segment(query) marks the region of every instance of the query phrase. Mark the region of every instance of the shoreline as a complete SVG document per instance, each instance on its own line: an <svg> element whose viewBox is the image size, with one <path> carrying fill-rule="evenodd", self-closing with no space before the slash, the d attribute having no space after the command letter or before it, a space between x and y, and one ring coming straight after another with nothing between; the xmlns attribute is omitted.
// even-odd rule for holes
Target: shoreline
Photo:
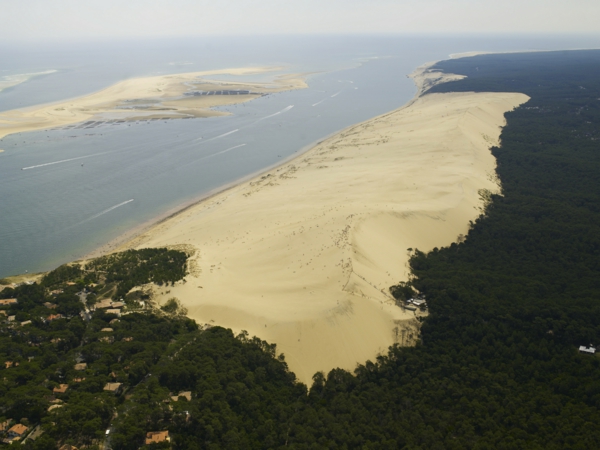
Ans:
<svg viewBox="0 0 600 450"><path fill-rule="evenodd" d="M402 107L338 131L303 152L232 185L173 214L111 249L118 252L129 248L166 247L185 249L191 253L187 280L168 289L154 288L154 299L159 303L176 296L189 311L188 316L202 323L214 323L237 332L244 330L276 345L300 381L309 384L313 373L338 367L348 370L385 352L390 345L414 345L418 340L419 323L414 313L398 307L387 288L408 278L409 247L425 251L450 244L468 232L469 223L482 213L484 193L500 192L490 147L497 145L505 113L528 100L527 95L512 93L477 93L423 94L430 86L457 76L429 70L431 63L419 67L412 75L418 91L414 98Z"/></svg>
<svg viewBox="0 0 600 450"><path fill-rule="evenodd" d="M412 72L406 76L412 79L417 90L412 98L403 105L396 109L348 126L333 132L306 145L299 150L278 162L219 187L211 190L193 199L175 206L164 212L125 232L106 243L83 255L79 260L87 260L120 251L119 249L148 230L183 213L187 210L220 194L225 193L241 184L258 177L287 164L302 156L313 148L338 135L359 125L409 107L423 95L427 89L436 84L463 78L461 76L450 74L443 74L431 77L430 85L416 81L421 77L434 65L440 61L432 61L420 65Z"/></svg>
<svg viewBox="0 0 600 450"><path fill-rule="evenodd" d="M168 210L164 213L154 217L135 227L123 233L115 238L95 249L87 253L76 261L81 261L95 258L119 251L118 248L142 234L146 231L171 219L191 208L218 195L226 192L245 182L249 181L290 162L307 152L316 145L320 144L326 139L340 132L336 131L326 137L315 141L303 147L291 155L271 165L221 186L213 189L191 200L182 203Z"/></svg>
<svg viewBox="0 0 600 450"><path fill-rule="evenodd" d="M221 186L213 189L191 200L181 203L129 230L112 239L108 242L85 254L74 261L83 261L106 255L112 253L121 251L120 248L152 228L161 224L185 212L185 211L228 191L233 189L244 183L259 177L269 172L287 164L302 156L316 146L321 144L338 134L357 125L358 124L354 124L340 130L335 131L304 146L292 154L273 164Z"/></svg>
<svg viewBox="0 0 600 450"><path fill-rule="evenodd" d="M165 291L155 285L152 298L159 304L172 297L179 298L193 320L249 333L278 346L290 368L301 382L309 384L315 372L340 368L352 371L355 366L386 352L389 345L415 346L419 335L418 313L399 307L387 290L391 285L408 280L410 249L425 251L450 244L468 232L469 222L483 213L484 194L501 192L490 147L497 145L505 113L528 100L526 95L514 93L456 93L423 95L432 86L458 76L429 70L435 62L418 66L410 75L418 89L413 98L401 107L343 129L306 146L284 160L194 198L130 230L84 256L83 260L131 248L168 247L186 250L191 254L186 279Z"/></svg>

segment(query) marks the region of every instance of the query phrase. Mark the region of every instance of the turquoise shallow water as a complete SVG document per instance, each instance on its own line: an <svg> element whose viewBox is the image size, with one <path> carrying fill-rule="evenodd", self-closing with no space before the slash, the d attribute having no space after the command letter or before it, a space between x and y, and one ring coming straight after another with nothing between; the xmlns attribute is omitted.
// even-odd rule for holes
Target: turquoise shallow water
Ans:
<svg viewBox="0 0 600 450"><path fill-rule="evenodd" d="M201 119L141 122L136 124L101 124L88 129L82 127L17 134L0 139L0 204L0 276L46 270L84 255L130 229L220 187L282 161L333 132L404 105L416 93L407 74L424 62L446 58L450 53L474 50L504 50L569 48L599 45L590 38L542 38L408 37L329 37L306 37L94 43L58 46L46 51L29 48L0 48L3 64L1 75L57 70L0 93L0 110L7 110L87 94L129 77L254 65L286 65L289 72L311 72L308 89L265 96L242 105L225 107L232 116Z"/></svg>

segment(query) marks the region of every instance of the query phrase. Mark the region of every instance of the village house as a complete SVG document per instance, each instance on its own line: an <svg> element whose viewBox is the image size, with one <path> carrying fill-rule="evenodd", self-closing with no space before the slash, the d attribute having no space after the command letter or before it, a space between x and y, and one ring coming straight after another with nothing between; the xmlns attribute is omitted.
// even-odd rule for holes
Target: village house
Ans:
<svg viewBox="0 0 600 450"><path fill-rule="evenodd" d="M29 325L33 323L32 322L31 320L29 320L21 322L21 326Z"/></svg>
<svg viewBox="0 0 600 450"><path fill-rule="evenodd" d="M8 438L11 440L16 440L21 438L24 436L28 429L29 428L24 425L20 424L16 424L8 430Z"/></svg>
<svg viewBox="0 0 600 450"><path fill-rule="evenodd" d="M104 328L99 331L103 332L111 332L115 331L111 328Z"/></svg>
<svg viewBox="0 0 600 450"><path fill-rule="evenodd" d="M580 346L579 348L579 352L584 353L591 354L595 354L596 350L596 348L595 348L590 345L589 347L584 346Z"/></svg>
<svg viewBox="0 0 600 450"><path fill-rule="evenodd" d="M49 316L45 319L49 322L51 322L55 320L61 319L63 318L62 314L53 314Z"/></svg>
<svg viewBox="0 0 600 450"><path fill-rule="evenodd" d="M18 302L16 298L13 298L9 299L0 299L0 306L9 306L15 304L19 303Z"/></svg>
<svg viewBox="0 0 600 450"><path fill-rule="evenodd" d="M414 305L418 307L422 306L426 306L426 301L425 299L417 298L412 298L408 300L406 302Z"/></svg>
<svg viewBox="0 0 600 450"><path fill-rule="evenodd" d="M117 395L121 392L122 388L122 383L115 382L113 383L107 383L104 388L103 390L106 391L111 392Z"/></svg>
<svg viewBox="0 0 600 450"><path fill-rule="evenodd" d="M181 391L183 392L179 392L179 394L175 396L171 396L171 399L174 401L178 401L180 397L184 397L187 401L191 401L192 397L191 391Z"/></svg>
<svg viewBox="0 0 600 450"><path fill-rule="evenodd" d="M121 310L119 309L118 309L110 308L112 309L107 309L106 312L108 314L113 314L120 318L121 314Z"/></svg>
<svg viewBox="0 0 600 450"><path fill-rule="evenodd" d="M0 434L4 433L5 432L9 429L12 422L9 418L8 420L5 421L0 423Z"/></svg>
<svg viewBox="0 0 600 450"><path fill-rule="evenodd" d="M45 302L44 305L46 308L50 309L54 309L58 306L57 305L49 302Z"/></svg>
<svg viewBox="0 0 600 450"><path fill-rule="evenodd" d="M83 371L87 369L87 363L79 363L74 365L74 370L79 371Z"/></svg>
<svg viewBox="0 0 600 450"><path fill-rule="evenodd" d="M167 431L159 431L155 432L148 432L146 436L145 445L148 445L156 443L166 442L170 442L169 432Z"/></svg>
<svg viewBox="0 0 600 450"><path fill-rule="evenodd" d="M103 300L98 302L93 306L97 309L101 309L110 308L112 307L112 301L109 299L105 299Z"/></svg>
<svg viewBox="0 0 600 450"><path fill-rule="evenodd" d="M78 448L72 445L68 444L64 444L58 449L61 450L78 450Z"/></svg>
<svg viewBox="0 0 600 450"><path fill-rule="evenodd" d="M58 394L64 394L68 390L69 386L68 384L60 384L57 388L56 386L53 390L53 393Z"/></svg>

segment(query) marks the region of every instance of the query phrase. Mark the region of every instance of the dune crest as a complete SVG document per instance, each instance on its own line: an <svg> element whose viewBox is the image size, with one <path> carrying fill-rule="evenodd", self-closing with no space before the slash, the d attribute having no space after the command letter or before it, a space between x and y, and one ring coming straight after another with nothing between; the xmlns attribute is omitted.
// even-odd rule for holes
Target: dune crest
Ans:
<svg viewBox="0 0 600 450"><path fill-rule="evenodd" d="M418 324L414 313L397 307L388 292L388 287L408 277L408 247L426 251L449 244L468 231L469 222L481 214L485 192L500 192L495 172L495 161L488 147L497 145L505 113L528 100L527 96L516 93L454 93L422 95L408 106L351 127L326 140L294 160L202 202L161 223L120 248L171 246L184 246L195 251L186 283L157 290L159 302L175 295L189 309L189 316L203 323L212 323L248 332L275 344L299 379L309 384L314 373L339 367L350 370L383 352L392 344L412 345L418 337Z"/></svg>

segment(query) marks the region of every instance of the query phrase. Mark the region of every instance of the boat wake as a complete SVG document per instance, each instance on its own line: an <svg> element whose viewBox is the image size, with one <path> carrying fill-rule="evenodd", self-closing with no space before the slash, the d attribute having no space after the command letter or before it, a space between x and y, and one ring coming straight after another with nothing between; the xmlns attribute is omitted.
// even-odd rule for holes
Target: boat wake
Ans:
<svg viewBox="0 0 600 450"><path fill-rule="evenodd" d="M73 227L81 225L97 218L101 216L118 208L134 201L134 199L130 199L130 200L125 201L106 209L76 224L69 227L67 228L73 228Z"/></svg>
<svg viewBox="0 0 600 450"><path fill-rule="evenodd" d="M21 170L26 170L43 167L62 163L88 158L105 154L111 152L102 152L104 153L99 153L91 155L84 156L63 160L37 165L22 168Z"/></svg>

